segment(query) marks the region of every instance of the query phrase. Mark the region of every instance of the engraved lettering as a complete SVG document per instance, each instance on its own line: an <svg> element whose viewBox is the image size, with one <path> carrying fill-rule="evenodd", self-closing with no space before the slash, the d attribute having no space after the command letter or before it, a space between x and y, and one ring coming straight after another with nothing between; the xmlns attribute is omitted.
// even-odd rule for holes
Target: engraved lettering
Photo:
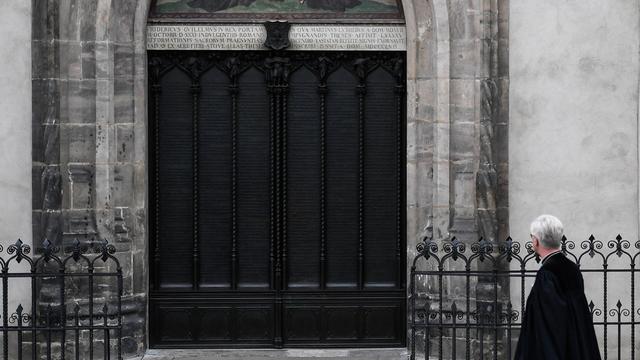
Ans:
<svg viewBox="0 0 640 360"><path fill-rule="evenodd" d="M263 25L149 25L147 35L147 50L169 50L173 49L196 50L262 50L266 35ZM292 26L290 34L291 46L287 50L390 50L397 51L406 49L406 35L404 26L392 25L313 25L299 24Z"/></svg>

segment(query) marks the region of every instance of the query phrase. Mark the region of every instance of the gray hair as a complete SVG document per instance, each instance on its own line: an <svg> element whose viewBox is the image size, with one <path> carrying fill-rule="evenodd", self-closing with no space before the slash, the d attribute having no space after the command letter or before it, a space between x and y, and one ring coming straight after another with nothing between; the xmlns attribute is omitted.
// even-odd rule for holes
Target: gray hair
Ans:
<svg viewBox="0 0 640 360"><path fill-rule="evenodd" d="M530 224L530 234L538 238L543 247L550 249L560 248L563 235L563 225L557 217L550 215L540 215Z"/></svg>

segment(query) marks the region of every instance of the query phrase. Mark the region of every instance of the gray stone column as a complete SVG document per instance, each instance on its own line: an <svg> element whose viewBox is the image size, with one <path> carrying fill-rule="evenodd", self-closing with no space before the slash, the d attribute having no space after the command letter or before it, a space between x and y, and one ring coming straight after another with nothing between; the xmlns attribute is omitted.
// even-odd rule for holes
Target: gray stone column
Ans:
<svg viewBox="0 0 640 360"><path fill-rule="evenodd" d="M34 65L33 168L33 219L34 241L39 243L45 238L63 249L77 239L88 247L106 239L116 247L116 255L124 272L124 330L123 349L126 354L142 353L145 349L146 283L146 214L145 162L146 156L146 111L140 112L136 97L144 98L145 63L139 61L145 54L140 52L145 27L135 23L143 13L145 24L149 1L123 0L34 0L32 40ZM67 292L68 299L85 306L87 289L79 288ZM47 301L45 292L41 301ZM134 27L139 32L134 37Z"/></svg>

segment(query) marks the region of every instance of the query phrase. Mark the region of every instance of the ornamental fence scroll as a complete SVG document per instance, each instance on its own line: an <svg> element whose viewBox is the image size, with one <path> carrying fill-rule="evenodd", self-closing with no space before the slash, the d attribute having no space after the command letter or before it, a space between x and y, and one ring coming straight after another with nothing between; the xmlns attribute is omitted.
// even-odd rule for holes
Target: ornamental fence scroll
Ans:
<svg viewBox="0 0 640 360"><path fill-rule="evenodd" d="M513 359L520 329L525 302L539 267L540 258L533 252L531 241L526 242L521 255L521 244L509 238L498 244L481 239L470 246L454 238L449 241L437 242L426 236L418 247L410 272L409 307L410 359ZM636 329L639 324L640 307L636 302L636 264L640 262L640 241L636 242L633 250L630 242L619 235L614 239L602 242L592 235L576 247L576 243L563 237L561 247L562 252L579 266L585 281L585 292L592 315L602 359L636 359Z"/></svg>
<svg viewBox="0 0 640 360"><path fill-rule="evenodd" d="M45 240L36 253L30 256L31 247L19 240L6 249L6 256L0 255L2 294L2 311L0 315L2 346L2 359L115 359L122 359L121 343L123 278L120 263L114 255L115 247L106 241L96 243L95 247L83 245L77 240L60 254L60 248ZM5 251L0 245L0 254Z"/></svg>

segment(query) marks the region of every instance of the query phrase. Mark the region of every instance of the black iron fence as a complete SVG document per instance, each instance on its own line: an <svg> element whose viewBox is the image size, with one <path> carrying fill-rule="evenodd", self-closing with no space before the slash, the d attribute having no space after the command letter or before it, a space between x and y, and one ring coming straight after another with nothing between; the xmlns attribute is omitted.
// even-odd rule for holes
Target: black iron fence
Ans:
<svg viewBox="0 0 640 360"><path fill-rule="evenodd" d="M93 249L76 241L71 247L61 252L46 239L37 253L30 257L31 247L19 240L6 249L6 256L0 256L2 291L2 311L0 315L2 343L2 359L9 359L122 359L121 341L122 321L122 300L123 278L119 261L114 257L115 247L105 241L98 243ZM5 251L0 245L0 253Z"/></svg>
<svg viewBox="0 0 640 360"><path fill-rule="evenodd" d="M526 299L541 261L531 248L531 242L526 242L521 254L521 244L509 238L498 244L481 239L470 246L454 238L450 241L438 242L426 238L418 245L410 275L410 347L411 359L493 359L513 359ZM585 280L585 289L603 359L636 359L636 331L640 309L636 303L636 264L640 255L640 241L636 242L633 250L630 242L618 235L615 239L602 242L593 236L581 242L578 250L575 243L562 238L562 252L579 266Z"/></svg>

